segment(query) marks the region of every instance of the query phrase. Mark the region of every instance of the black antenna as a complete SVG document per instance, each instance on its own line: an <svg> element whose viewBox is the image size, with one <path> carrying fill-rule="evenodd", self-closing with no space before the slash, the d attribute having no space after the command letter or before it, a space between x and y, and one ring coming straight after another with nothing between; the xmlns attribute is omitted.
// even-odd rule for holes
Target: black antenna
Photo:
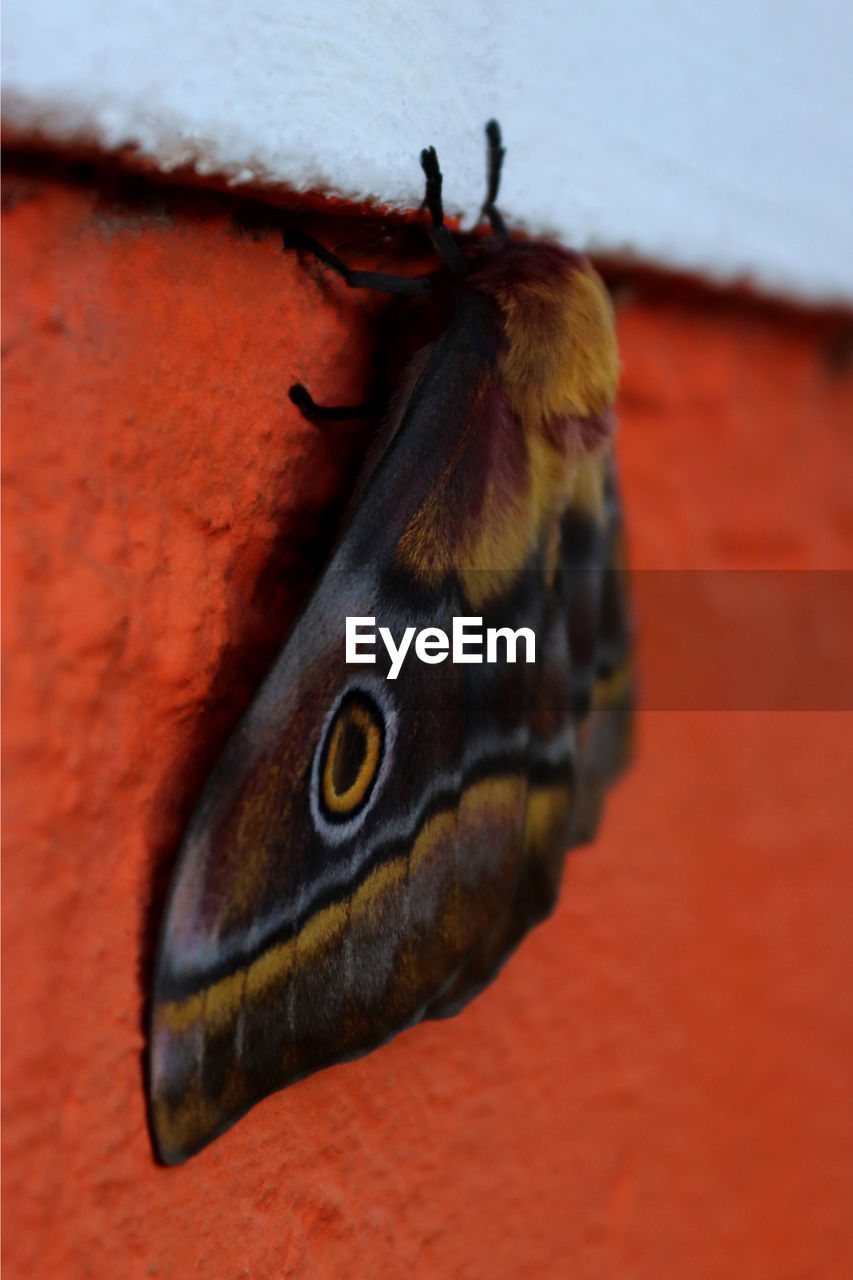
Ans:
<svg viewBox="0 0 853 1280"><path fill-rule="evenodd" d="M432 224L430 235L436 250L444 265L456 275L466 275L467 265L464 257L448 229L444 225L442 194L443 179L434 147L430 146L421 152L421 165L426 179L425 202L429 212Z"/></svg>
<svg viewBox="0 0 853 1280"><path fill-rule="evenodd" d="M502 166L506 152L502 144L500 127L497 121L493 119L487 123L485 130L487 141L487 196L482 208L482 214L488 217L493 231L495 235L506 237L508 233L506 225L495 204L499 188Z"/></svg>

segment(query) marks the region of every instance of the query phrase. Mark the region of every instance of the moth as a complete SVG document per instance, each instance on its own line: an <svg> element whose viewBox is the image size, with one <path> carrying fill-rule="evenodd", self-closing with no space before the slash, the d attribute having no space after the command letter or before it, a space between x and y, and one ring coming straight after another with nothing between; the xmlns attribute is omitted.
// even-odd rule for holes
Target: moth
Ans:
<svg viewBox="0 0 853 1280"><path fill-rule="evenodd" d="M394 386L330 561L264 684L228 743L201 796L179 851L157 949L149 1042L150 1115L156 1151L166 1164L179 1163L209 1143L266 1095L329 1065L365 1054L422 1019L454 1015L489 983L521 938L555 906L567 848L593 838L605 790L629 757L632 701L631 626L623 561L622 523L612 449L618 364L612 309L605 287L586 257L553 243L512 239L495 204L504 154L498 125L488 123L487 233L459 239L444 224L439 166L433 147L421 153L436 270L412 279L353 269L304 232L286 232L284 250L315 258L353 287L399 294L405 315L391 369ZM345 618L372 618L398 636L408 627L450 630L456 617L536 636L536 662L506 661L408 661L397 680L387 680L389 657L378 647L374 665L345 662ZM364 410L319 408L299 383L290 394L309 418L345 417Z"/></svg>

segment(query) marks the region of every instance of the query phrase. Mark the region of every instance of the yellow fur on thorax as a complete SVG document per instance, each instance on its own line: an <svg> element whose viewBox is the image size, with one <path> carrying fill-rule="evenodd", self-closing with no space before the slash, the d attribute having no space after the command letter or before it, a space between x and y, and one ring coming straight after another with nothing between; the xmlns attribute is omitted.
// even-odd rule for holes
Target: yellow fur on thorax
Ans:
<svg viewBox="0 0 853 1280"><path fill-rule="evenodd" d="M611 302L601 279L590 266L553 282L515 283L499 297L508 344L500 363L501 376L511 403L524 425L535 430L550 418L565 416L587 417L599 414L612 404L618 380L619 366Z"/></svg>
<svg viewBox="0 0 853 1280"><path fill-rule="evenodd" d="M423 580L437 585L448 573L456 571L470 605L477 610L506 590L518 575L546 528L559 520L569 505L597 507L600 503L601 462L560 446L547 432L547 423L556 419L593 417L612 405L618 378L618 359L611 304L603 283L591 267L574 269L552 282L515 283L499 299L508 343L499 360L500 383L524 430L527 449L527 474L519 480L517 493L510 503L488 486L475 521L455 538L447 510L451 485L449 473L440 478L410 521L397 547L401 560Z"/></svg>

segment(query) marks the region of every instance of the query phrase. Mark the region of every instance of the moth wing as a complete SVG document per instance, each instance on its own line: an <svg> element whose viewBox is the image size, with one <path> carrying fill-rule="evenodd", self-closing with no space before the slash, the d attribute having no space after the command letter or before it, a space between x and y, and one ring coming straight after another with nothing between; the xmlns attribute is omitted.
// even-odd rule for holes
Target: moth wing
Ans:
<svg viewBox="0 0 853 1280"><path fill-rule="evenodd" d="M608 531L615 523L597 520L587 547L571 508L561 530L541 524L542 452L503 396L499 375L500 321L493 302L472 292L462 297L453 323L413 368L363 477L336 551L272 671L228 744L200 800L179 853L156 961L150 1053L151 1117L157 1147L165 1162L178 1163L218 1135L262 1097L324 1066L363 1054L423 1017L454 1012L482 987L524 934L554 904L567 843L584 838L594 819L604 783L617 766L620 736L595 701L606 643ZM356 669L346 663L344 619L373 618L398 641L408 629L453 628L453 618L466 615L538 638L537 664L409 661L398 680L389 680L387 660ZM563 563L553 564L554 537L563 544ZM613 703L627 723L628 701ZM608 469L604 454L592 466Z"/></svg>
<svg viewBox="0 0 853 1280"><path fill-rule="evenodd" d="M578 723L578 789L573 821L573 842L585 843L595 836L606 791L628 765L632 756L636 684L634 664L634 628L628 568L626 562L623 511L615 462L611 456L604 475L601 533L601 564L595 596L595 641L592 659L581 665L583 683L579 680L577 663L574 668L575 698L585 710ZM564 549L571 538L564 522ZM565 561L574 569L571 553L565 550ZM585 574L588 579L597 577L594 570Z"/></svg>
<svg viewBox="0 0 853 1280"><path fill-rule="evenodd" d="M615 462L609 452L591 463L600 499L591 513L587 504L569 507L561 523L561 590L551 593L542 624L543 651L531 704L531 738L521 853L512 887L481 944L428 1010L428 1017L452 1017L489 984L529 930L550 914L556 904L565 858L571 848L594 838L606 791L631 760L635 694L633 666L633 626L624 544L623 518ZM562 757L553 754L561 723L570 740ZM543 771L541 761L549 755L558 768Z"/></svg>
<svg viewBox="0 0 853 1280"><path fill-rule="evenodd" d="M504 464L507 446L523 455L524 441L503 438L513 425L501 411L495 371L496 319L490 304L473 296L415 371L380 452L372 462L332 560L264 685L232 736L200 800L179 852L162 929L155 973L149 1067L152 1125L159 1154L168 1164L181 1161L215 1137L265 1095L321 1067L360 1055L421 1018L485 937L515 884L528 811L529 671L519 665L495 688L485 666L408 664L404 679L389 681L381 662L354 670L345 662L344 617L374 617L399 639L406 627L450 626L453 615L471 612L446 559L478 546L481 524L500 515L494 496L514 483ZM512 622L537 621L541 601L521 594L505 616ZM456 522L435 518L435 494L448 512L459 508ZM431 534L415 517L431 510Z"/></svg>

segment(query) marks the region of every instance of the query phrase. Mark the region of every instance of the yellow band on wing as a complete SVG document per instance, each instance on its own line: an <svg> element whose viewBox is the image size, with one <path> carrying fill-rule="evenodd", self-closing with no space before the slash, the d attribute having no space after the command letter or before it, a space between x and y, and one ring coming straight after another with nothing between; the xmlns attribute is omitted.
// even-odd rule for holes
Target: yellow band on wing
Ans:
<svg viewBox="0 0 853 1280"><path fill-rule="evenodd" d="M461 793L458 809L442 810L427 821L408 854L390 860L371 871L350 898L328 905L310 916L295 936L266 950L251 963L183 1000L163 1002L158 1014L172 1033L186 1032L202 1016L208 1025L221 1026L236 1017L244 997L250 1000L271 984L279 984L296 960L301 964L309 962L312 954L325 948L345 929L350 919L369 910L377 901L428 858L440 843L452 837L456 827L476 810L485 810L496 816L503 810L508 819L523 802L526 782L519 774L480 781ZM536 847L545 837L560 806L565 804L566 786L532 787L528 791L525 847Z"/></svg>

